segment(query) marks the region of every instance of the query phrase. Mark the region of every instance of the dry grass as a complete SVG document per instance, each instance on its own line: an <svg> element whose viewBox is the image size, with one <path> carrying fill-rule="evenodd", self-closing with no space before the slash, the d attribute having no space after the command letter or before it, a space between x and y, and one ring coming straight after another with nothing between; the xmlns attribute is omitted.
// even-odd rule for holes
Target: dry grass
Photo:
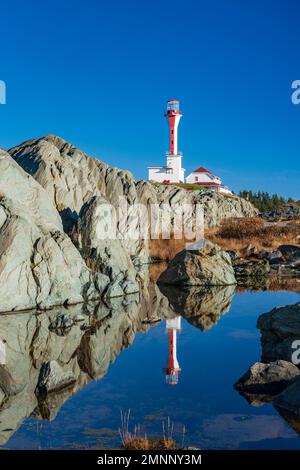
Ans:
<svg viewBox="0 0 300 470"><path fill-rule="evenodd" d="M289 222L284 224L280 223L268 224L261 218L238 218L236 219L227 219L223 221L219 227L205 230L205 238L219 245L226 250L233 250L239 252L250 244L254 245L258 250L265 251L271 251L283 244L299 244L300 227L300 223L296 221ZM186 244L190 242L185 239L172 239L164 239L150 240L150 255L154 260L169 261L174 258L176 254L186 248ZM161 269L158 267L153 269L153 278L156 274Z"/></svg>
<svg viewBox="0 0 300 470"><path fill-rule="evenodd" d="M250 244L254 245L259 250L271 251L283 244L299 244L300 224L295 221L284 224L268 224L260 218L243 218L239 219L227 219L222 222L220 227L207 230L205 234L206 238L219 245L226 250L233 250L238 252Z"/></svg>
<svg viewBox="0 0 300 470"><path fill-rule="evenodd" d="M259 218L242 218L240 219L229 219L223 220L219 228L217 233L218 237L225 239L243 239L248 237L259 236L264 228L264 221Z"/></svg>
<svg viewBox="0 0 300 470"><path fill-rule="evenodd" d="M166 426L163 420L162 425L163 436L160 438L150 438L145 434L143 437L141 434L141 429L139 425L136 425L133 432L130 431L129 426L131 411L130 409L126 412L121 412L121 426L119 430L120 438L121 436L122 448L129 450L170 450L176 448L176 442L173 436L174 425L168 416ZM185 426L183 432L183 436L182 443L184 440Z"/></svg>
<svg viewBox="0 0 300 470"><path fill-rule="evenodd" d="M158 439L152 439L145 437L133 437L127 440L123 446L124 449L129 450L171 450L176 448L176 443L174 439L166 439L162 438Z"/></svg>
<svg viewBox="0 0 300 470"><path fill-rule="evenodd" d="M149 246L150 250L150 256L157 260L168 261L174 258L175 255L186 247L186 241L183 237L182 239L158 239L150 240Z"/></svg>
<svg viewBox="0 0 300 470"><path fill-rule="evenodd" d="M154 282L156 282L162 272L166 270L168 266L168 263L164 261L161 262L153 263L150 265L150 280Z"/></svg>

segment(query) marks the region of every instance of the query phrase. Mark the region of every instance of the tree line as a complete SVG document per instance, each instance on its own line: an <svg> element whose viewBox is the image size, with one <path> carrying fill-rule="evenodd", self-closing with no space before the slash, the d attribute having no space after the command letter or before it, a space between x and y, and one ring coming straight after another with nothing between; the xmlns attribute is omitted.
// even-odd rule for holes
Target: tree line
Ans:
<svg viewBox="0 0 300 470"><path fill-rule="evenodd" d="M254 192L250 190L243 190L239 192L239 196L240 196L248 200L261 212L266 212L274 210L287 203L294 203L295 201L291 198L285 198L276 194L271 195L267 192L262 191Z"/></svg>

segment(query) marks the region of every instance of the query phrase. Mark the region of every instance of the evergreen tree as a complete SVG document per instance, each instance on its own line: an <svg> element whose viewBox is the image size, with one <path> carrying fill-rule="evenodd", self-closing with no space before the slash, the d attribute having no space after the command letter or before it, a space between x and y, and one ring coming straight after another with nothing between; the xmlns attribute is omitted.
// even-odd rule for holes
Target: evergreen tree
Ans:
<svg viewBox="0 0 300 470"><path fill-rule="evenodd" d="M243 190L239 192L239 196L240 196L248 200L258 209L262 212L266 212L270 211L275 210L281 206L286 203L294 203L295 201L291 198L286 199L283 197L276 194L271 195L267 192L262 191L254 192L250 190Z"/></svg>

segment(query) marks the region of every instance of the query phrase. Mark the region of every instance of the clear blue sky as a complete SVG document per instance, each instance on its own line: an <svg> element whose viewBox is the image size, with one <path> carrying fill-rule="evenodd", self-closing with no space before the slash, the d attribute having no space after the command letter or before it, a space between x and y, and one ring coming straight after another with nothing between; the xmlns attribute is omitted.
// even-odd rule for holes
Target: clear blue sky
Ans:
<svg viewBox="0 0 300 470"><path fill-rule="evenodd" d="M1 28L0 79L7 82L7 105L0 105L0 146L8 148L25 140L49 133L57 134L112 165L130 169L137 178L147 178L146 165L163 163L168 144L167 124L163 117L166 101L174 97L180 99L183 116L179 130L179 148L183 151L186 173L201 165L207 166L236 191L240 189L261 189L300 199L299 181L300 171L300 106L291 105L291 82L300 78L300 2L296 0L151 0L65 0L37 1L9 0L1 3L0 14Z"/></svg>

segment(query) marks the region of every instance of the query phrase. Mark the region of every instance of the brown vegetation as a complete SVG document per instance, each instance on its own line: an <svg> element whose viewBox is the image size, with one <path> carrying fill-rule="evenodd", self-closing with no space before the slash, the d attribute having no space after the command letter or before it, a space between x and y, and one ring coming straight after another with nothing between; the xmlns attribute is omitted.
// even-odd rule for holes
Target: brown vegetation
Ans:
<svg viewBox="0 0 300 470"><path fill-rule="evenodd" d="M155 439L151 439L147 437L140 437L136 436L129 439L125 441L123 448L127 450L171 450L176 448L176 443L174 439L166 438Z"/></svg>
<svg viewBox="0 0 300 470"><path fill-rule="evenodd" d="M297 220L286 223L268 223L260 218L233 218L223 220L220 226L205 230L205 238L219 245L226 250L233 250L239 252L249 245L254 245L258 250L267 251L271 251L284 244L299 244L300 232L300 224ZM188 241L184 239L174 239L164 239L150 240L150 255L154 260L169 261L179 252L185 248Z"/></svg>
<svg viewBox="0 0 300 470"><path fill-rule="evenodd" d="M271 251L279 246L283 244L299 244L300 226L299 222L293 221L285 224L281 223L273 224L267 223L263 220L259 218L239 218L237 219L227 219L222 221L220 227L207 230L205 234L206 238L219 245L224 249L229 250L239 251L249 245L253 245L259 250Z"/></svg>
<svg viewBox="0 0 300 470"><path fill-rule="evenodd" d="M160 261L162 262L156 262L151 264L150 267L150 280L154 282L156 282L162 272L166 270L168 266L168 262L164 261Z"/></svg>
<svg viewBox="0 0 300 470"><path fill-rule="evenodd" d="M186 247L186 241L183 237L182 239L152 239L149 244L150 256L155 260L159 260L168 261L174 258L175 255Z"/></svg>
<svg viewBox="0 0 300 470"><path fill-rule="evenodd" d="M146 435L142 436L141 433L141 429L139 425L135 425L133 433L129 429L129 424L131 411L129 410L125 413L121 411L121 426L119 430L120 438L121 436L122 448L129 450L170 450L176 448L176 442L173 436L174 424L171 422L169 417L167 418L166 425L163 420L162 425L163 436L159 438L150 438ZM185 426L183 429L182 445L183 444L185 432Z"/></svg>

